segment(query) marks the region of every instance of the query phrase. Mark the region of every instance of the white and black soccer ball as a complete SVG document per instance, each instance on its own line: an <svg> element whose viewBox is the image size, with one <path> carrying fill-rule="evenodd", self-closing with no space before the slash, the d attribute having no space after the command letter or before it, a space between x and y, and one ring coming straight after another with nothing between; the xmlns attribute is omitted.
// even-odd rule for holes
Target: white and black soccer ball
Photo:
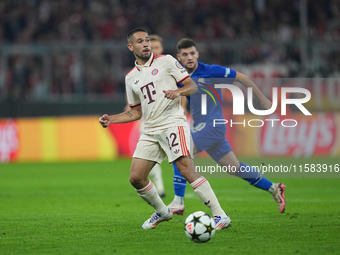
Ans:
<svg viewBox="0 0 340 255"><path fill-rule="evenodd" d="M185 223L185 233L188 238L193 241L199 243L207 242L208 241L214 236L216 231L214 219L208 214L204 212L200 211L198 211L191 214L186 218Z"/></svg>

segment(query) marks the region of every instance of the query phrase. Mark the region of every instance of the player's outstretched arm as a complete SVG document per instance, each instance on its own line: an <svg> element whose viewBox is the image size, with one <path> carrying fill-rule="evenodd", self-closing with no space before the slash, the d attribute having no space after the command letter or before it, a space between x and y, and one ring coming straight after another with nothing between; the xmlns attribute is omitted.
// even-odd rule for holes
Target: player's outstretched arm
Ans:
<svg viewBox="0 0 340 255"><path fill-rule="evenodd" d="M134 121L139 120L142 116L141 104L137 106L135 106L124 112L119 114L113 115L104 114L104 115L99 118L99 123L105 128L109 126L110 124L115 123L125 123Z"/></svg>
<svg viewBox="0 0 340 255"><path fill-rule="evenodd" d="M183 85L184 86L180 88L175 90L166 90L168 91L163 90L164 94L165 92L165 97L172 100L180 96L189 96L197 92L198 89L196 83L189 77L187 78L181 82Z"/></svg>
<svg viewBox="0 0 340 255"><path fill-rule="evenodd" d="M267 110L268 109L270 109L272 105L271 101L265 96L252 80L249 79L249 77L242 73L238 72L236 72L236 76L235 80L243 84L244 86L249 87L253 89L253 91L260 102L262 107Z"/></svg>

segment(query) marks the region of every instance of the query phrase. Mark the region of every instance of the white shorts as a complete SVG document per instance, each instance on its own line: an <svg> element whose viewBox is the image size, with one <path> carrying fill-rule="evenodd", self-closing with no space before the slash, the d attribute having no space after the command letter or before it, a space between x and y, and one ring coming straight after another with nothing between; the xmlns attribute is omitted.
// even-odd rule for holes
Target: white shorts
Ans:
<svg viewBox="0 0 340 255"><path fill-rule="evenodd" d="M188 156L192 157L192 150L190 146L191 140L190 130L188 126L179 126L177 127L173 127L162 130L158 130L154 132L142 133L140 137L135 151L133 157L138 158L154 161L161 164L166 155L170 164L178 158L182 156Z"/></svg>

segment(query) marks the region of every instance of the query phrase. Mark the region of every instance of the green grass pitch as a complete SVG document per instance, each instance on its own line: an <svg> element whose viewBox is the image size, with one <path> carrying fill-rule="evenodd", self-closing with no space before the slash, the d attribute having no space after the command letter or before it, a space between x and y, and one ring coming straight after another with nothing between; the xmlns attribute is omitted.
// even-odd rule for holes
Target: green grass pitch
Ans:
<svg viewBox="0 0 340 255"><path fill-rule="evenodd" d="M212 240L203 244L192 243L184 234L184 219L192 212L200 210L210 212L195 195L189 185L185 201L186 211L184 216L175 215L171 221L162 223L152 230L142 230L141 225L151 214L153 210L140 198L128 181L130 161L122 159L110 162L97 162L0 164L0 254L152 254L335 254L340 252L340 179L299 179L287 178L283 180L287 187L286 195L287 201L286 213L279 215L277 206L268 193L252 187L240 179L230 178L209 179L222 206L229 214L233 222L231 228L217 232ZM172 170L169 164L163 163L163 176L166 188L167 196L164 200L167 205L173 199L172 179ZM272 164L280 162L287 163L293 162L340 163L339 158L287 159L274 159L268 159ZM250 158L242 161L252 163Z"/></svg>

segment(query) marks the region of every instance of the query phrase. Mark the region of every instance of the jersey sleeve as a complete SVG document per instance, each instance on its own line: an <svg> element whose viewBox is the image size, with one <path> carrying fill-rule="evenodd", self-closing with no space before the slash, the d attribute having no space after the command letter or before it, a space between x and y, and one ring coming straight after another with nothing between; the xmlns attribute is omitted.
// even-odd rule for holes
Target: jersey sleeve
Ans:
<svg viewBox="0 0 340 255"><path fill-rule="evenodd" d="M126 78L126 88L127 102L130 107L136 106L140 104L141 104L140 100L138 96L133 90L131 86L128 82Z"/></svg>
<svg viewBox="0 0 340 255"><path fill-rule="evenodd" d="M210 65L209 68L210 69L209 72L212 78L226 78L235 79L236 77L236 71L230 68L217 65Z"/></svg>
<svg viewBox="0 0 340 255"><path fill-rule="evenodd" d="M169 55L166 56L167 60L167 65L169 72L174 79L175 79L177 83L179 83L186 79L189 75L183 66L173 57Z"/></svg>

